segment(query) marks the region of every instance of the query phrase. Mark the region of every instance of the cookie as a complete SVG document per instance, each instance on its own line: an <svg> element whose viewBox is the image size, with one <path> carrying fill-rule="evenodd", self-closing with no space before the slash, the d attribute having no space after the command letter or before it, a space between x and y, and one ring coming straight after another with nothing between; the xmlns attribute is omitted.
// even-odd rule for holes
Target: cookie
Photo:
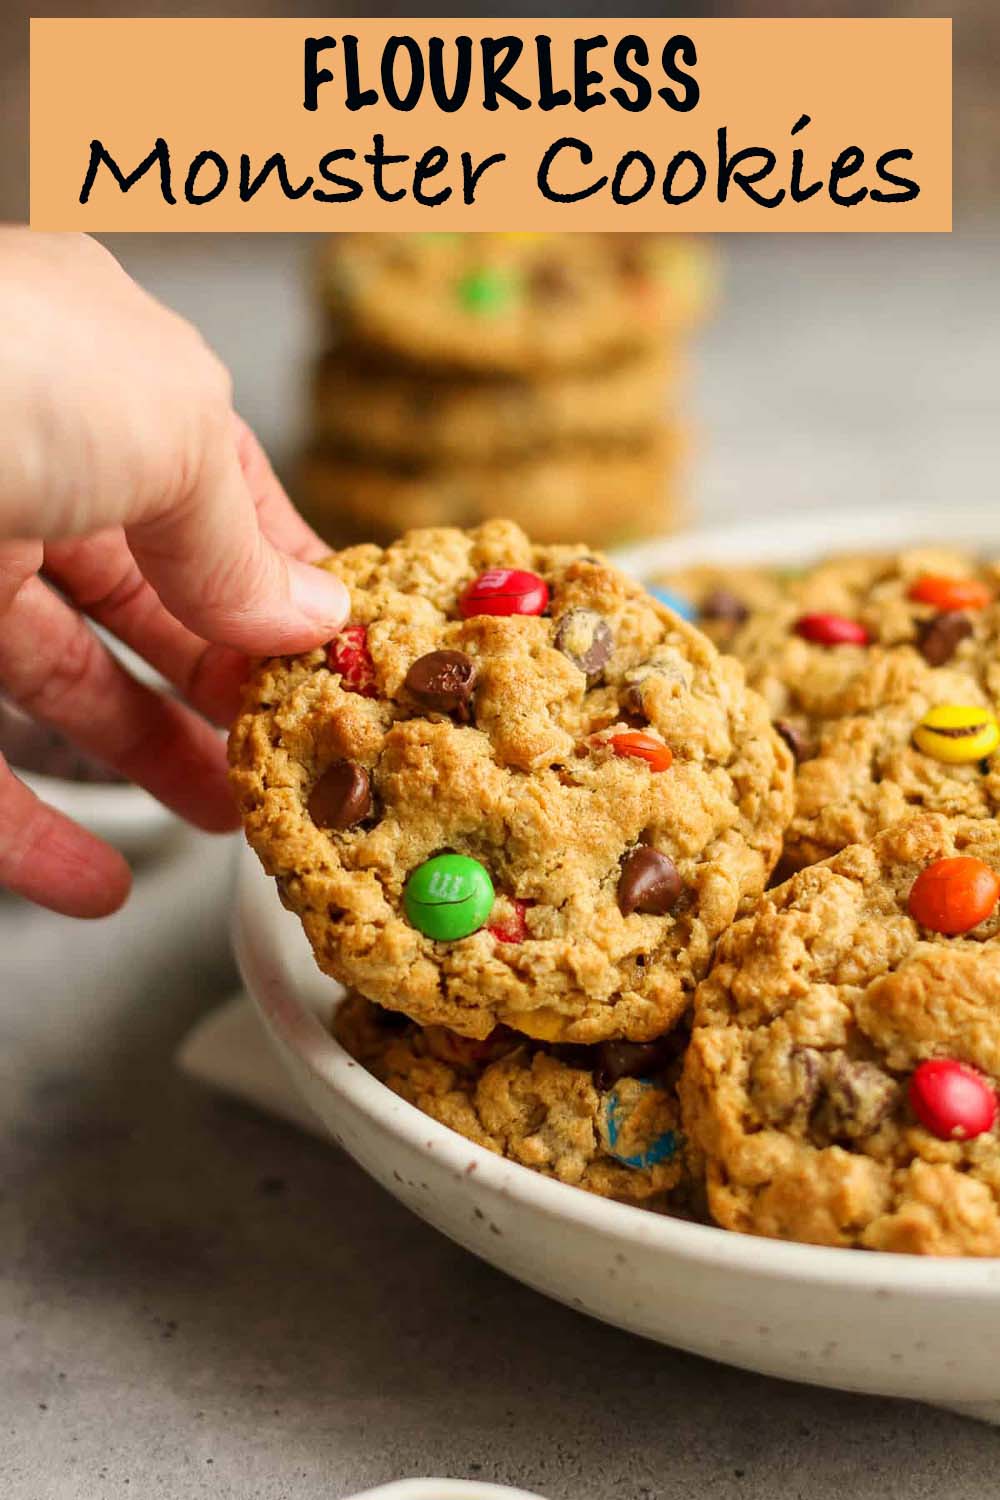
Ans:
<svg viewBox="0 0 1000 1500"><path fill-rule="evenodd" d="M676 1097L680 1037L647 1044L611 1043L592 1048L549 1049L501 1028L485 1041L474 1042L439 1027L421 1029L353 994L336 1011L332 1030L340 1043L371 1073L409 1103L481 1147L543 1174L601 1196L650 1208L677 1210L690 1199Z"/></svg>
<svg viewBox="0 0 1000 1500"><path fill-rule="evenodd" d="M422 366L530 374L598 365L660 346L666 334L689 327L705 299L704 250L676 235L414 234L382 233L371 235L341 234L323 242L319 289L345 342L388 353Z"/></svg>
<svg viewBox="0 0 1000 1500"><path fill-rule="evenodd" d="M333 451L315 450L301 464L296 497L304 514L331 546L358 540L389 542L410 528L452 525L474 526L498 514L508 516L541 542L551 542L567 535L579 535L592 545L613 545L636 535L675 526L680 518L676 489L680 442L674 432L639 445L607 445L602 449L582 444L503 464L463 463L440 468L394 468Z"/></svg>
<svg viewBox="0 0 1000 1500"><path fill-rule="evenodd" d="M1000 827L994 822L920 814L881 834L871 845L853 845L824 863L802 871L768 895L722 939L712 971L697 992L694 1028L680 1088L684 1122L696 1156L703 1159L710 1212L722 1227L775 1238L921 1254L1000 1255L1000 1160L995 1089L1000 1077L1000 952Z"/></svg>
<svg viewBox="0 0 1000 1500"><path fill-rule="evenodd" d="M457 378L358 357L357 351L342 346L327 353L318 366L313 387L313 434L317 445L368 455L393 463L427 466L455 463L466 468L471 461L483 465L556 452L571 444L634 444L644 449L663 422L675 372L659 350L595 370L573 371L533 381L506 375Z"/></svg>
<svg viewBox="0 0 1000 1500"><path fill-rule="evenodd" d="M917 809L957 816L994 817L1000 812L1000 757L996 756L995 716L1000 695L1000 567L947 549L924 547L889 556L839 557L795 575L731 575L720 584L748 607L744 619L718 623L714 638L743 662L749 683L766 697L774 721L798 757L796 812L786 837L785 864L791 870L828 857L850 843L866 841ZM923 721L941 715L954 721L935 728Z"/></svg>
<svg viewBox="0 0 1000 1500"><path fill-rule="evenodd" d="M778 854L791 803L791 757L768 723L764 702L745 688L742 669L604 560L577 546L535 547L515 525L497 520L468 533L447 529L413 532L384 551L370 544L337 554L324 564L348 584L352 623L324 650L264 662L253 672L230 741L232 781L249 840L303 924L321 968L381 1004L476 1039L501 1023L543 1040L588 1043L656 1038L681 1017L723 931L761 891Z"/></svg>
<svg viewBox="0 0 1000 1500"><path fill-rule="evenodd" d="M647 586L654 595L700 627L721 650L741 655L754 622L759 619L766 622L775 608L788 598L790 589L801 579L801 573L760 566L731 566L706 564L654 573L647 581Z"/></svg>

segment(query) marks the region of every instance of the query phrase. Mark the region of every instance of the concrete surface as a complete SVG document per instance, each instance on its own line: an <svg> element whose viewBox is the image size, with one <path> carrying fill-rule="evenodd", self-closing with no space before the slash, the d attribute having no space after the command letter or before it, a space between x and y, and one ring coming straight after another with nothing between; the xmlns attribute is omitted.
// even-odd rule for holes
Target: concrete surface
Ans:
<svg viewBox="0 0 1000 1500"><path fill-rule="evenodd" d="M517 1483L556 1500L835 1500L948 1500L995 1491L1000 1433L934 1411L778 1384L649 1345L549 1303L477 1262L407 1214L333 1149L207 1095L175 1074L170 1054L192 1020L234 984L225 931L229 848L188 835L142 869L128 911L100 926L75 925L0 899L0 1497L17 1500L332 1500L390 1478L428 1472ZM940 497L996 498L999 444L996 241L854 239L819 243L790 237L733 244L729 314L705 339L697 405L712 443L698 481L702 511L713 518L792 500L835 507L841 499ZM294 405L285 376L309 330L296 284L301 242L170 242L124 244L128 264L200 321L235 368L244 407L274 445L288 442Z"/></svg>

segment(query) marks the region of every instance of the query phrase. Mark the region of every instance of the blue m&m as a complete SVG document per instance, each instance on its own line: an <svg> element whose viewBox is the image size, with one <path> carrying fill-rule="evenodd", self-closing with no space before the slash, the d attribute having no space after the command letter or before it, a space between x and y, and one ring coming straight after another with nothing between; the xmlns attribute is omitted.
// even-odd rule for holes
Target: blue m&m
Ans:
<svg viewBox="0 0 1000 1500"><path fill-rule="evenodd" d="M660 1129L665 1111L656 1107L656 1096L665 1103L666 1097L662 1091L646 1080L628 1078L620 1081L605 1097L599 1126L602 1139L609 1154L624 1165L637 1170L649 1169L672 1159L681 1145L679 1133L672 1128Z"/></svg>
<svg viewBox="0 0 1000 1500"><path fill-rule="evenodd" d="M647 584L647 592L685 621L694 622L697 618L697 611L694 605L688 599L672 590L658 584Z"/></svg>

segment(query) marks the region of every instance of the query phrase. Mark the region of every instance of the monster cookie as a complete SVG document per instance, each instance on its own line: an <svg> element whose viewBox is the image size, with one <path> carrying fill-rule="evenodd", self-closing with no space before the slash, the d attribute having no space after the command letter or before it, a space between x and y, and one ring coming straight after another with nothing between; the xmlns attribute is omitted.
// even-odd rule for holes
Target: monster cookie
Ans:
<svg viewBox="0 0 1000 1500"><path fill-rule="evenodd" d="M942 549L923 548L888 557L838 558L780 582L780 590L766 607L758 607L752 587L733 584L726 590L747 604L746 615L728 626L725 647L744 663L749 683L764 695L775 723L798 758L796 813L786 839L786 866L796 868L831 855L849 843L864 841L916 809L976 817L995 817L1000 809L1000 763L996 711L1000 693L1000 568Z"/></svg>
<svg viewBox="0 0 1000 1500"><path fill-rule="evenodd" d="M693 1032L681 1084L683 1117L696 1160L704 1160L710 1213L725 1228L784 1239L924 1254L1000 1255L1000 1161L996 1088L1000 1078L1000 829L996 822L919 814L883 833L870 845L853 845L774 890L722 939L712 971L698 989Z"/></svg>
<svg viewBox="0 0 1000 1500"><path fill-rule="evenodd" d="M799 573L787 573L777 568L700 565L656 574L646 583L650 592L685 618L697 623L720 649L738 655L752 623L759 618L766 621L770 612L783 602L800 577Z"/></svg>
<svg viewBox="0 0 1000 1500"><path fill-rule="evenodd" d="M723 931L759 895L776 860L791 804L791 757L769 725L763 701L746 689L741 667L603 560L576 546L534 547L516 525L496 520L470 533L445 529L412 533L384 551L370 544L337 554L324 564L349 585L352 623L324 650L262 663L253 674L229 742L233 782L248 836L289 907L299 914L322 969L385 1006L479 1039L500 1023L543 1040L588 1043L656 1038L682 1015Z"/></svg>
<svg viewBox="0 0 1000 1500"><path fill-rule="evenodd" d="M665 333L689 327L704 300L704 257L701 248L676 235L383 234L336 236L324 243L321 270L322 291L344 339L425 366L526 374L593 366L661 346Z"/></svg>
<svg viewBox="0 0 1000 1500"><path fill-rule="evenodd" d="M360 540L389 541L414 526L474 525L498 513L510 516L539 541L551 541L580 530L593 545L622 541L639 529L676 524L677 507L672 488L679 446L675 433L642 444L554 450L531 459L491 466L473 461L440 469L394 468L327 450L314 450L300 466L300 506L319 532L332 542Z"/></svg>
<svg viewBox="0 0 1000 1500"><path fill-rule="evenodd" d="M480 1146L541 1173L599 1195L654 1208L677 1207L689 1198L676 1100L676 1081L683 1042L677 1032L652 1043L607 1043L600 1046L553 1049L534 1044L502 1027L485 1041L474 1042L439 1027L422 1029L351 994L336 1011L333 1032L348 1052L408 1103Z"/></svg>
<svg viewBox="0 0 1000 1500"><path fill-rule="evenodd" d="M457 377L360 358L356 351L341 347L327 354L319 365L314 384L312 428L317 445L327 444L343 452L357 451L390 462L418 465L467 464L472 457L485 464L558 450L569 444L647 444L662 424L673 381L668 384L668 363L659 349L618 364L530 381L512 376Z"/></svg>

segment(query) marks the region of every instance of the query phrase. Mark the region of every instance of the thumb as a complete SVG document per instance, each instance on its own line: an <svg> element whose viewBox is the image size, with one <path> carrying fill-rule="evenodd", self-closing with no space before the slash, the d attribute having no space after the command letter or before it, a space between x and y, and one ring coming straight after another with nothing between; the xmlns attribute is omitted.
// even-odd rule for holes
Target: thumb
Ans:
<svg viewBox="0 0 1000 1500"><path fill-rule="evenodd" d="M127 527L128 543L140 569L169 611L203 639L254 655L277 655L310 649L330 639L348 619L349 596L345 585L331 573L277 550L263 532L254 498L242 470L231 425L204 457L192 487L162 513Z"/></svg>

